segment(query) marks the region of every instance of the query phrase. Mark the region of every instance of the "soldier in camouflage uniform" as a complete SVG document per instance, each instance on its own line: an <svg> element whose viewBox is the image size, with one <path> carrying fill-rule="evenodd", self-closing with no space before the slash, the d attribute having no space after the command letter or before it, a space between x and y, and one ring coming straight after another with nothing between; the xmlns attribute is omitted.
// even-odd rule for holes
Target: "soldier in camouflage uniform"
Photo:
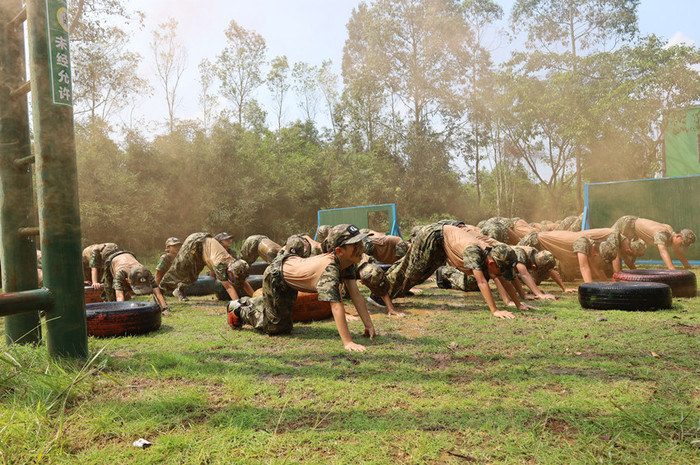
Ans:
<svg viewBox="0 0 700 465"><path fill-rule="evenodd" d="M142 295L153 294L163 314L170 314L165 300L151 272L139 262L131 252L123 251L118 251L109 256L105 262L104 279L104 288L102 296L105 301L129 301L132 295Z"/></svg>
<svg viewBox="0 0 700 465"><path fill-rule="evenodd" d="M424 227L417 235L406 256L394 264L385 274L390 285L389 294L392 298L402 296L412 287L423 282L429 277L442 265L447 262L465 273L474 275L479 288L491 311L498 318L515 318L510 312L497 309L487 281L491 276L511 298L519 309L530 309L528 305L521 303L514 288L503 283L501 277L512 281L515 275L513 270L516 260L515 252L508 245L500 244L492 247L457 227L438 223Z"/></svg>
<svg viewBox="0 0 700 465"><path fill-rule="evenodd" d="M365 326L365 335L373 339L375 332L373 324L356 283L356 265L360 263L363 249L362 242L363 236L355 226L345 224L336 226L330 231L326 240L331 252L307 258L302 258L284 252L277 256L263 274L263 296L251 298L246 297L231 301L227 307L230 320L235 328L249 323L257 330L270 334L283 334L291 332L293 327L292 318L292 307L299 291L310 292L318 292L318 300L331 302L331 307L339 334L346 350L355 351L365 351L364 346L354 343L348 329L344 306L340 292L341 283L347 287L351 298Z"/></svg>
<svg viewBox="0 0 700 465"><path fill-rule="evenodd" d="M82 260L84 279L86 285L91 285L94 289L98 289L102 286L102 282L104 271L104 264L108 257L120 249L115 243L102 243L91 245L85 248L82 253Z"/></svg>
<svg viewBox="0 0 700 465"><path fill-rule="evenodd" d="M233 239L233 235L226 232L222 232L217 234L214 238L220 243L233 258L238 258L238 255L232 247Z"/></svg>
<svg viewBox="0 0 700 465"><path fill-rule="evenodd" d="M249 265L243 261L235 259L229 255L222 245L208 233L194 233L187 237L180 250L173 261L172 265L163 278L160 285L164 292L174 295L180 300L188 300L185 293L187 287L197 281L199 275L206 265L213 274L222 284L232 299L237 299L239 296L233 283L237 283L240 289L245 289L249 296L253 294L252 288L246 280L249 274Z"/></svg>
<svg viewBox="0 0 700 465"><path fill-rule="evenodd" d="M652 220L641 218L635 216L627 215L618 219L612 227L617 230L625 237L632 239L640 239L650 246L656 246L659 250L661 257L668 269L675 269L668 249L670 246L685 268L692 268L687 259L685 253L688 247L695 243L696 239L695 233L689 229L683 229L677 232L669 225L657 222Z"/></svg>
<svg viewBox="0 0 700 465"><path fill-rule="evenodd" d="M595 240L587 234L587 231L576 232L566 231L546 231L537 233L530 233L521 240L518 245L533 247L539 250L547 250L553 253L559 262L560 270L563 278L568 281L575 280L579 271L585 282L592 282L594 277L602 282L607 280L604 270L605 263L611 264L618 257L618 247L613 238L616 234L608 234L608 239L603 241Z"/></svg>
<svg viewBox="0 0 700 465"><path fill-rule="evenodd" d="M260 257L269 263L273 261L282 248L280 245L271 240L266 235L252 235L245 240L241 248L240 253L241 259L248 263L249 265L256 261L257 258Z"/></svg>
<svg viewBox="0 0 700 465"><path fill-rule="evenodd" d="M363 262L358 269L358 276L361 283L371 290L371 295L367 298L367 302L376 306L386 307L388 316L404 317L405 314L396 310L391 299L388 294L389 289L389 285L382 267L376 263L372 262ZM378 302L372 299L382 300L385 305L377 305Z"/></svg>
<svg viewBox="0 0 700 465"><path fill-rule="evenodd" d="M156 272L155 279L157 284L159 285L164 275L170 268L175 257L179 251L182 245L182 241L175 237L171 237L166 240L165 247L165 253L160 256L159 261L156 267Z"/></svg>

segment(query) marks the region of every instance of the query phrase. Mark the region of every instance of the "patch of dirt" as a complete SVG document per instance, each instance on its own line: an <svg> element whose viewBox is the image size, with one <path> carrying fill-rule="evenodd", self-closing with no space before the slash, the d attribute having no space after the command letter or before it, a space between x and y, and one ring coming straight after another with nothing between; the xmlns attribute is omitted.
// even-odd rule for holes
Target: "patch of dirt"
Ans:
<svg viewBox="0 0 700 465"><path fill-rule="evenodd" d="M686 334L690 336L698 336L700 333L700 325L695 325L682 323L678 323L673 326L674 330L681 333Z"/></svg>

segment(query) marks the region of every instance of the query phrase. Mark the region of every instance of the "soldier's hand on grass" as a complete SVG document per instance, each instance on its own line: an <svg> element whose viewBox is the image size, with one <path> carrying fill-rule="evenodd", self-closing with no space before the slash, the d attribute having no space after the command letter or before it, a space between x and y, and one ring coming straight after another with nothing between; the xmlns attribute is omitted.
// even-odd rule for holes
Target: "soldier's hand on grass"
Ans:
<svg viewBox="0 0 700 465"><path fill-rule="evenodd" d="M374 328L373 326L369 328L365 328L364 335L365 337L369 337L371 341L376 335L376 333Z"/></svg>
<svg viewBox="0 0 700 465"><path fill-rule="evenodd" d="M389 311L387 312L388 316L393 317L404 317L406 316L405 313L394 310L393 311Z"/></svg>
<svg viewBox="0 0 700 465"><path fill-rule="evenodd" d="M539 298L538 296L531 294L526 294L524 297L525 300L535 300Z"/></svg>
<svg viewBox="0 0 700 465"><path fill-rule="evenodd" d="M543 294L542 296L538 296L538 299L547 300L557 300L557 298L555 295L551 294Z"/></svg>
<svg viewBox="0 0 700 465"><path fill-rule="evenodd" d="M351 342L347 344L344 346L345 350L359 352L363 352L366 350L365 346Z"/></svg>
<svg viewBox="0 0 700 465"><path fill-rule="evenodd" d="M515 315L508 311L497 311L492 313L493 316L497 318L506 319L514 319Z"/></svg>
<svg viewBox="0 0 700 465"><path fill-rule="evenodd" d="M569 293L576 293L579 291L575 288L566 288L564 291L564 292Z"/></svg>
<svg viewBox="0 0 700 465"><path fill-rule="evenodd" d="M539 308L532 306L529 305L521 302L520 306L518 307L520 311L531 310L539 310Z"/></svg>

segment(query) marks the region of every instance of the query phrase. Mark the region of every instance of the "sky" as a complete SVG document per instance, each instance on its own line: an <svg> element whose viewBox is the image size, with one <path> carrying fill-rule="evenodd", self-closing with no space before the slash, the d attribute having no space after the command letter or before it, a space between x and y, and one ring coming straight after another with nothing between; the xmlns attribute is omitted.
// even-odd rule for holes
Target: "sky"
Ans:
<svg viewBox="0 0 700 465"><path fill-rule="evenodd" d="M144 97L133 111L133 117L164 122L167 116L167 108L163 93L154 77L153 54L149 44L152 38L151 31L171 17L179 22L178 34L188 53L188 67L182 78L178 93L183 98L175 113L178 118L193 118L199 115L198 95L200 91L198 65L201 60L207 58L213 61L225 46L224 32L232 19L247 30L254 30L265 39L268 50L268 59L286 54L289 64L302 61L318 67L326 59L332 60L335 72L339 77L344 43L347 36L346 25L354 8L362 2L357 0L213 0L129 0L132 9L138 9L145 14L145 29L133 35L131 49L143 55L143 63L137 72L150 80L155 94L149 98ZM655 34L674 43L683 41L700 46L700 28L697 23L700 16L700 0L642 0L638 10L640 33ZM300 118L300 113L291 101L287 106L286 121ZM496 0L508 16L515 0ZM272 115L268 115L268 124L274 124ZM262 90L260 99L266 107ZM320 117L319 124L327 125Z"/></svg>

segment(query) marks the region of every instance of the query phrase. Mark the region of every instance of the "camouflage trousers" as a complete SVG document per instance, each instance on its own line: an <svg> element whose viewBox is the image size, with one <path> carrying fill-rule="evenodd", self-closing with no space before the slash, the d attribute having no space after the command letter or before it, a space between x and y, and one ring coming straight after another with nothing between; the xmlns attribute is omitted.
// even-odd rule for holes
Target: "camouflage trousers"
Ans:
<svg viewBox="0 0 700 465"><path fill-rule="evenodd" d="M277 256L264 272L263 277L263 295L259 297L243 297L238 301L241 303L240 314L243 323L252 325L257 330L271 335L291 333L293 327L292 316L292 308L296 301L298 292L287 285L284 279L282 268L285 259L291 255L286 254Z"/></svg>
<svg viewBox="0 0 700 465"><path fill-rule="evenodd" d="M613 224L612 228L616 230L626 238L633 239L637 237L635 225L638 217L629 215L626 215L621 217Z"/></svg>
<svg viewBox="0 0 700 465"><path fill-rule="evenodd" d="M389 284L389 297L394 298L404 296L414 286L424 282L441 266L446 263L446 254L444 250L442 230L443 224L432 224L422 228L407 251L406 255L394 263L386 273L386 278Z"/></svg>
<svg viewBox="0 0 700 465"><path fill-rule="evenodd" d="M466 274L454 267L450 266L446 266L442 268L442 277L450 283L452 289L460 290L466 292L480 291L475 277L470 274Z"/></svg>
<svg viewBox="0 0 700 465"><path fill-rule="evenodd" d="M254 235L248 237L243 244L240 251L240 258L245 261L250 265L259 257L271 263L277 255L281 247L264 235Z"/></svg>
<svg viewBox="0 0 700 465"><path fill-rule="evenodd" d="M163 277L159 285L162 291L167 295L171 295L176 288L182 291L187 287L197 281L199 275L206 265L203 256L203 244L206 238L213 237L209 233L193 233L187 237L178 253L174 259L170 268Z"/></svg>
<svg viewBox="0 0 700 465"><path fill-rule="evenodd" d="M542 248L538 238L538 232L530 232L523 237L518 243L517 245L524 246L532 247L539 250L542 250Z"/></svg>

